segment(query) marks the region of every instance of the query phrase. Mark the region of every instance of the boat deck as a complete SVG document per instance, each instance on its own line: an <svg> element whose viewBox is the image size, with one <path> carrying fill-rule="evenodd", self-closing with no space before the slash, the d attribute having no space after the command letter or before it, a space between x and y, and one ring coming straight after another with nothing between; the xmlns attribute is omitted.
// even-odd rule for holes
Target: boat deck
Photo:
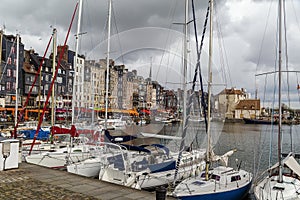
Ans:
<svg viewBox="0 0 300 200"><path fill-rule="evenodd" d="M139 199L148 200L152 200L156 198L155 192L150 192L137 190L101 181L95 179L78 176L61 170L55 170L23 162L19 164L19 168L6 170L0 172L0 199L51 199L55 200L59 199L78 200L84 199L89 200L99 199L104 200L120 199L125 200L135 200ZM165 198L168 200L176 199L171 197Z"/></svg>

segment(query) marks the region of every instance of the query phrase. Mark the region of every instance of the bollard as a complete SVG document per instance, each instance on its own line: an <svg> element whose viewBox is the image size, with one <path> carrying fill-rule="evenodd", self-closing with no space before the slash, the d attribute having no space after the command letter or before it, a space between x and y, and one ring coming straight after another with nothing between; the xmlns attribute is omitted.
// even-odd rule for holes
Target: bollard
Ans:
<svg viewBox="0 0 300 200"><path fill-rule="evenodd" d="M156 190L156 200L165 200L166 198L166 188L163 186L159 186L161 187L157 187Z"/></svg>

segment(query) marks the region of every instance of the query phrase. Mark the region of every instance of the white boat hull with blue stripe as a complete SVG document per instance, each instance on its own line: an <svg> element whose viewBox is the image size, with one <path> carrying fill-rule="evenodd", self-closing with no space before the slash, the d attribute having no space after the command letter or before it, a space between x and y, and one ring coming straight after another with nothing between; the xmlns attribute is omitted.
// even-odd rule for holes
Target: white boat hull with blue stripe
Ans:
<svg viewBox="0 0 300 200"><path fill-rule="evenodd" d="M175 190L173 192L173 196L179 199L186 200L221 200L238 200L242 199L247 196L249 191L251 187L252 179L252 174L243 170L235 170L230 167L220 166L209 171L209 178L207 181L205 178L205 172L201 173L201 175L197 177L186 179L176 186Z"/></svg>

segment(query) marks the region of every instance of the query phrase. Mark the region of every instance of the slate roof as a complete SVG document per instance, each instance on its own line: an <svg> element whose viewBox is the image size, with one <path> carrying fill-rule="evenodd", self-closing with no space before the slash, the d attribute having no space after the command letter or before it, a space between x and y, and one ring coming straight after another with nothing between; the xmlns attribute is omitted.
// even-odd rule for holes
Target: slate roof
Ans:
<svg viewBox="0 0 300 200"><path fill-rule="evenodd" d="M260 99L248 99L244 100L240 100L236 107L236 110L260 110Z"/></svg>

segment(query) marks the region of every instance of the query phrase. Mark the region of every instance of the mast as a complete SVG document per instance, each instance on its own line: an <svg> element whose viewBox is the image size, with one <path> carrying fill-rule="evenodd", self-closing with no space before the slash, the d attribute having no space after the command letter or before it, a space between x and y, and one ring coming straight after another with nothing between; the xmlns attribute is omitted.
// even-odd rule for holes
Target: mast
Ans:
<svg viewBox="0 0 300 200"><path fill-rule="evenodd" d="M188 6L189 0L186 0L185 3L185 14L184 31L184 35L183 54L184 58L183 67L183 89L184 93L183 100L183 122L185 123L187 115L186 109L187 109L186 101L187 97L187 85L186 87L187 81L187 56L188 52L187 47L187 42L188 26L189 8L189 4ZM183 124L183 127L187 125L185 124Z"/></svg>
<svg viewBox="0 0 300 200"><path fill-rule="evenodd" d="M188 22L189 11L189 7L188 2L190 0L185 0L185 21L183 25L184 25L184 32L183 51L183 95L183 120L182 133L182 137L179 152L176 164L176 166L173 183L174 186L177 179L178 170L181 160L182 152L184 151L185 147L185 140L187 128L188 119L187 118L187 90L186 83L187 77L186 79L187 71L187 53L188 55L187 46Z"/></svg>
<svg viewBox="0 0 300 200"><path fill-rule="evenodd" d="M208 175L209 165L211 157L212 150L211 149L211 140L210 129L211 119L210 121L211 115L211 93L212 75L212 58L213 48L212 50L213 44L213 0L210 0L210 25L209 44L209 54L208 73L208 98L207 117L207 144L206 163L206 180L208 180Z"/></svg>
<svg viewBox="0 0 300 200"><path fill-rule="evenodd" d="M19 77L19 38L20 38L19 34L16 35L17 39L17 48L16 52L17 50L16 61L16 75L15 92L15 99L16 97L15 102L15 127L17 126L18 120L18 85L19 79L18 81Z"/></svg>
<svg viewBox="0 0 300 200"><path fill-rule="evenodd" d="M107 48L107 53L106 70L106 86L105 103L105 128L107 131L107 127L108 109L108 96L109 78L109 61L110 45L111 23L111 9L112 5L111 0L109 0L108 11L108 31Z"/></svg>
<svg viewBox="0 0 300 200"><path fill-rule="evenodd" d="M92 76L91 75L92 85L92 125L94 125L95 117L95 113L94 109L95 105L95 91L94 86L95 88L94 80L95 82L94 78L94 74L95 76L94 72L91 72Z"/></svg>
<svg viewBox="0 0 300 200"><path fill-rule="evenodd" d="M278 87L278 91L279 89L278 96L279 115L278 132L278 153L279 171L279 175L278 182L282 183L283 182L282 171L281 151L281 142L282 126L281 128L282 122L282 115L281 96L281 72L282 54L282 50L281 52L282 46L282 15L283 1L281 0L279 0L279 44L278 48L279 48L278 54L279 52L279 57L278 61L279 69L278 82L279 80Z"/></svg>
<svg viewBox="0 0 300 200"><path fill-rule="evenodd" d="M53 48L52 65L53 72L52 76L53 80L55 78L55 74L56 68L55 69L57 49L56 48L57 44L56 46L57 38L57 31L54 27L53 32ZM55 91L55 86L53 90L52 88L51 105L51 125L54 126L55 118L55 97L54 99ZM59 67L58 65L57 67Z"/></svg>
<svg viewBox="0 0 300 200"><path fill-rule="evenodd" d="M76 39L75 56L73 64L74 68L73 76L73 80L72 97L72 124L74 124L75 106L75 95L76 97L75 90L75 85L76 75L78 55L79 41L78 43L79 37L81 35L79 35L81 23L82 4L82 0L79 0L79 10L78 19L77 28Z"/></svg>

